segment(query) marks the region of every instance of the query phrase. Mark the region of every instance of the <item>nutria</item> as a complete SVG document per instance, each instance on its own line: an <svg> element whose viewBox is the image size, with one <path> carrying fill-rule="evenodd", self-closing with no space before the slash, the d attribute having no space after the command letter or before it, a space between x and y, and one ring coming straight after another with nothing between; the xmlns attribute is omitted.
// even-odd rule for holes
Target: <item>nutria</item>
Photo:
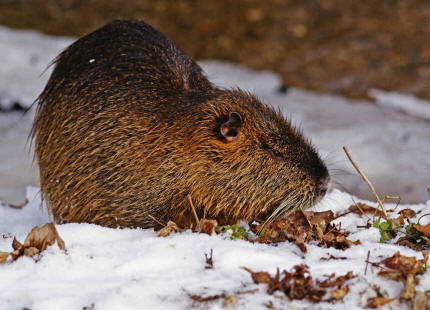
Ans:
<svg viewBox="0 0 430 310"><path fill-rule="evenodd" d="M154 227L169 220L181 223L191 221L188 195L200 211L204 209L208 218L226 218L233 222L239 219L251 220L264 215L280 216L289 210L310 207L322 198L327 190L329 175L325 165L309 142L276 111L262 103L253 95L238 89L226 90L212 85L204 75L200 67L165 36L144 22L130 21L115 21L74 42L57 57L52 75L38 100L38 107L33 129L36 157L40 167L41 192L57 222L88 222L110 227Z"/></svg>

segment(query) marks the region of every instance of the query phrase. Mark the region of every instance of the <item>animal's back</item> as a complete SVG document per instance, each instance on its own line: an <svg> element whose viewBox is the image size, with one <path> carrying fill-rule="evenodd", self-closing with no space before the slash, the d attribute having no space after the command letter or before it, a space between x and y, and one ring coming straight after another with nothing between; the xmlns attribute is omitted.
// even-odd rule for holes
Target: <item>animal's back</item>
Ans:
<svg viewBox="0 0 430 310"><path fill-rule="evenodd" d="M209 82L202 74L200 67L186 55L171 41L158 31L144 22L124 21L115 21L78 40L57 57L55 64L55 69L47 86L41 97L43 100L52 90L67 87L74 87L75 92L87 87L95 88L94 82L99 83L108 83L111 87L100 89L103 95L116 94L126 87L127 92L132 92L133 85L143 90L145 88L156 96L168 96L184 90L203 90L211 87Z"/></svg>
<svg viewBox="0 0 430 310"><path fill-rule="evenodd" d="M164 184L170 188L170 194L166 194L166 190L152 184L156 180L149 175L169 173L159 166L169 167L169 162L161 163L163 153L174 152L169 131L176 130L174 123L198 104L195 99L183 101L183 97L189 97L188 93L202 93L201 97L209 96L211 85L203 75L199 66L159 32L143 22L115 21L77 41L59 55L55 62L55 67L50 79L38 102L38 110L33 128L37 157L41 173L41 189L57 221L95 222L107 226L146 226L150 221L144 207L161 220L166 215L151 203L157 195L160 203L169 203L177 193L175 187L176 177L172 176ZM148 191L142 192L142 187L146 187ZM160 167L158 171L153 171L156 167Z"/></svg>

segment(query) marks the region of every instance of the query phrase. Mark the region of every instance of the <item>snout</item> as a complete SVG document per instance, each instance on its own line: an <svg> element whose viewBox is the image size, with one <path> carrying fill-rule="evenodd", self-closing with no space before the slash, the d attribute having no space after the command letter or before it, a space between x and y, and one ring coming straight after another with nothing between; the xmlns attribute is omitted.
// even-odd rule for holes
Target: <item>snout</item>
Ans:
<svg viewBox="0 0 430 310"><path fill-rule="evenodd" d="M316 194L318 201L322 199L330 188L331 186L331 180L329 176L323 178L317 183L315 191L316 191Z"/></svg>

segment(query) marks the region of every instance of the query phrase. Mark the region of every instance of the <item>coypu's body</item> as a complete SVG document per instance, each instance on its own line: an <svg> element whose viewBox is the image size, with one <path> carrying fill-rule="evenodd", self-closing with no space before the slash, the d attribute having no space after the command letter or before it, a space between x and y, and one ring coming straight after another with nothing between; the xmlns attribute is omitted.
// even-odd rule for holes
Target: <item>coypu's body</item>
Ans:
<svg viewBox="0 0 430 310"><path fill-rule="evenodd" d="M241 218L251 220L263 214L280 213L292 208L306 208L317 202L325 193L329 179L327 169L307 141L277 113L261 103L253 96L238 90L225 90L214 87L204 76L200 67L160 33L143 22L115 21L76 41L59 55L49 81L38 102L38 109L33 129L37 159L40 166L41 191L57 222L89 222L111 227L157 227L157 221L189 222L191 217L188 194L196 207L204 207L209 218L224 217L234 221Z"/></svg>

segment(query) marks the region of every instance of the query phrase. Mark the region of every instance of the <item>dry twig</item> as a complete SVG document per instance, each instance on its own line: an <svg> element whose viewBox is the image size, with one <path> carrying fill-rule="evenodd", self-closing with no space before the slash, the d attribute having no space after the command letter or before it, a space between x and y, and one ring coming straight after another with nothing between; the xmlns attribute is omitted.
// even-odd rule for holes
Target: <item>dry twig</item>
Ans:
<svg viewBox="0 0 430 310"><path fill-rule="evenodd" d="M388 216L382 201L381 200L375 190L373 186L369 180L361 170L358 166L353 160L347 148L344 145L343 149L351 163L360 175L365 182L367 184L374 195L375 196L379 206L380 206L384 215L385 219L388 219Z"/></svg>
<svg viewBox="0 0 430 310"><path fill-rule="evenodd" d="M199 225L199 221L200 222L198 217L196 211L195 207L192 201L191 195L188 195L188 199L190 203L191 209L195 219L197 227Z"/></svg>

